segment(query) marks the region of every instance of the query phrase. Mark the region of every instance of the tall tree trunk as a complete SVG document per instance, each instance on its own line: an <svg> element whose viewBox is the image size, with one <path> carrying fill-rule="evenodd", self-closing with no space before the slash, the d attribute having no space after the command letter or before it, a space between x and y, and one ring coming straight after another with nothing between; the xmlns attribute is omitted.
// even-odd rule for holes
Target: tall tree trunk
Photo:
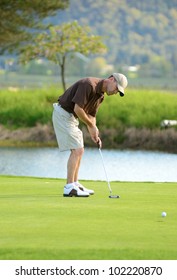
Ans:
<svg viewBox="0 0 177 280"><path fill-rule="evenodd" d="M65 56L63 56L61 66L61 75L63 90L65 91L66 90L65 75Z"/></svg>

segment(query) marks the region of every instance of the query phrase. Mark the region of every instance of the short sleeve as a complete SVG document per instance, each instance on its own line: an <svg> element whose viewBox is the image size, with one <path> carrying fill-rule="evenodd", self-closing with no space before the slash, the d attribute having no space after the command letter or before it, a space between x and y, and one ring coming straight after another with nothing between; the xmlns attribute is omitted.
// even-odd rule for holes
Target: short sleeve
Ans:
<svg viewBox="0 0 177 280"><path fill-rule="evenodd" d="M78 87L73 98L72 97L72 102L78 105L82 108L84 108L84 106L88 103L92 90L92 89L91 85L87 82L86 81L84 82L79 83Z"/></svg>

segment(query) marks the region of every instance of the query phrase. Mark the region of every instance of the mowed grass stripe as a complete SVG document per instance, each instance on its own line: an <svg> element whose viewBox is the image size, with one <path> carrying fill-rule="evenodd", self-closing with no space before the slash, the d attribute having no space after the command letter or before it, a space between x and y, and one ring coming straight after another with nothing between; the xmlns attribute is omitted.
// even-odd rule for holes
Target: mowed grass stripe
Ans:
<svg viewBox="0 0 177 280"><path fill-rule="evenodd" d="M150 183L112 182L111 185L114 194L120 195L121 199L108 199L109 193L106 182L92 181L83 181L84 185L95 190L95 195L85 198L66 198L62 196L63 192L64 180L43 178L0 176L0 259L22 259L26 260L31 259L67 259L128 259L177 259L177 207L176 203L177 193L176 183ZM161 211L167 211L167 217L161 218Z"/></svg>

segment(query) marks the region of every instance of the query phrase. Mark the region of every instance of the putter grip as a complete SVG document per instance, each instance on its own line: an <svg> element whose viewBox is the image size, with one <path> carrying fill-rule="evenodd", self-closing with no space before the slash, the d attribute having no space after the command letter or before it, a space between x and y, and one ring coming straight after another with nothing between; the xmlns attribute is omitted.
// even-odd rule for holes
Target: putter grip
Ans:
<svg viewBox="0 0 177 280"><path fill-rule="evenodd" d="M97 147L100 149L101 148L99 140L97 143Z"/></svg>

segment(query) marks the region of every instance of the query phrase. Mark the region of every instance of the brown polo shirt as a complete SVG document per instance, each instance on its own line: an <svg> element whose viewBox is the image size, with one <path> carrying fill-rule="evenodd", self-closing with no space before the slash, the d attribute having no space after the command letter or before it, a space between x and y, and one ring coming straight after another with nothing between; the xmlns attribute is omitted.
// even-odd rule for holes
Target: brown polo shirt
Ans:
<svg viewBox="0 0 177 280"><path fill-rule="evenodd" d="M79 105L86 113L91 115L95 118L99 106L104 99L104 92L102 92L103 80L104 79L102 79L91 77L87 78L85 78L78 81L68 88L64 93L64 94L59 97L58 101L62 108L68 112L73 114L77 117L75 113L74 112L74 108L75 104Z"/></svg>

